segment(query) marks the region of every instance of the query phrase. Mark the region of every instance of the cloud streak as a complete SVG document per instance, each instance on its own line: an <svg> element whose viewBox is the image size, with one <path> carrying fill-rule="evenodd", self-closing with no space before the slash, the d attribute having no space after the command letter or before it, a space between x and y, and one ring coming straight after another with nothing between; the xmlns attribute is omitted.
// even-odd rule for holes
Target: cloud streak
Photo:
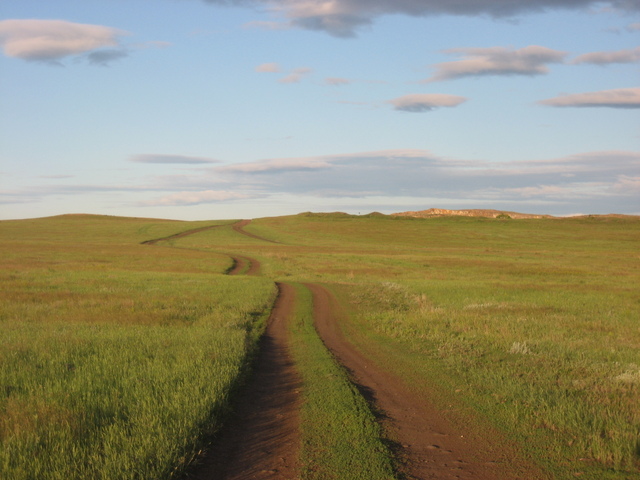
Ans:
<svg viewBox="0 0 640 480"><path fill-rule="evenodd" d="M31 61L36 61L54 63L65 57L91 52L95 55L94 60L101 65L118 50L112 49L119 46L119 37L129 34L125 31L105 26L74 23L62 20L12 19L0 21L0 43L6 56ZM100 48L112 48L100 57Z"/></svg>
<svg viewBox="0 0 640 480"><path fill-rule="evenodd" d="M467 77L498 76L512 76L516 75L529 76L543 75L549 72L548 64L561 63L568 53L534 45L515 50L502 47L478 48L459 48L444 50L446 54L462 56L463 58L455 61L439 63L434 65L435 73L432 77L424 81L424 83L456 79Z"/></svg>
<svg viewBox="0 0 640 480"><path fill-rule="evenodd" d="M599 65L616 64L620 64L640 62L640 47L624 50L605 52L593 52L581 55L577 57L570 62L572 64L594 64Z"/></svg>
<svg viewBox="0 0 640 480"><path fill-rule="evenodd" d="M556 9L586 9L604 3L596 0L421 0L204 0L206 3L243 6L262 5L285 21L278 22L259 22L271 28L281 28L294 27L325 32L337 37L347 38L355 36L358 30L373 23L378 16L400 14L417 17L445 15L474 16L488 16L496 18L512 17L517 15L535 13ZM640 9L634 0L609 0L606 4L615 8L630 10Z"/></svg>
<svg viewBox="0 0 640 480"><path fill-rule="evenodd" d="M542 213L568 214L580 211L592 213L640 213L635 206L640 195L640 152L610 151L583 153L560 158L511 162L472 161L442 157L425 150L402 149L296 158L276 158L237 164L214 166L194 174L157 178L148 185L59 185L31 187L13 191L0 192L0 202L11 203L42 201L51 197L79 197L98 193L107 195L118 192L129 192L139 198L154 193L155 197L136 203L141 207L183 207L220 202L233 202L259 198L264 204L287 197L302 210L310 199L318 205L335 205L337 201L356 202L365 209L367 205L387 205L387 210L407 199L424 208L432 206L434 201L467 208L472 205L510 210L519 207Z"/></svg>
<svg viewBox="0 0 640 480"><path fill-rule="evenodd" d="M540 101L538 103L545 106L562 107L601 107L627 109L640 108L640 88L623 88L617 89L565 95Z"/></svg>
<svg viewBox="0 0 640 480"><path fill-rule="evenodd" d="M179 155L155 154L142 154L138 155L135 155L129 158L129 161L137 163L158 164L204 164L219 163L219 160L208 158Z"/></svg>
<svg viewBox="0 0 640 480"><path fill-rule="evenodd" d="M180 192L168 195L144 202L141 202L140 206L189 206L207 203L216 203L230 200L247 199L253 197L249 195L225 191L206 190L204 191L188 191Z"/></svg>
<svg viewBox="0 0 640 480"><path fill-rule="evenodd" d="M255 67L255 71L261 73L277 73L281 71L281 69L278 63L264 63Z"/></svg>
<svg viewBox="0 0 640 480"><path fill-rule="evenodd" d="M455 107L468 100L464 97L445 94L410 94L390 100L386 103L393 105L394 109L400 111L416 113L428 112L441 107Z"/></svg>
<svg viewBox="0 0 640 480"><path fill-rule="evenodd" d="M313 72L313 69L306 67L301 67L295 69L288 75L278 80L279 83L288 84L294 83L298 83L306 76Z"/></svg>

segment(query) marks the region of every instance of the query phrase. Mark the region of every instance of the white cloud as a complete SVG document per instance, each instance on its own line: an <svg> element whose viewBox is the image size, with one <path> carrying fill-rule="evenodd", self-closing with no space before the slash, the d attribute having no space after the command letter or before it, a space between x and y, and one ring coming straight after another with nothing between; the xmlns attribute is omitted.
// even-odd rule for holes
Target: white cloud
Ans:
<svg viewBox="0 0 640 480"><path fill-rule="evenodd" d="M255 69L256 72L265 73L277 73L281 71L280 67L278 63L263 63L263 64L256 66Z"/></svg>
<svg viewBox="0 0 640 480"><path fill-rule="evenodd" d="M459 105L468 99L460 96L444 94L410 94L390 100L387 102L393 105L395 110L417 113L430 111L436 108L443 107L454 107Z"/></svg>
<svg viewBox="0 0 640 480"><path fill-rule="evenodd" d="M538 103L546 106L565 107L598 107L621 108L640 108L640 88L623 88L617 89L565 95L540 101Z"/></svg>
<svg viewBox="0 0 640 480"><path fill-rule="evenodd" d="M141 154L132 156L129 160L132 162L140 163L161 164L200 164L219 163L219 160L209 158L178 155L156 154Z"/></svg>
<svg viewBox="0 0 640 480"><path fill-rule="evenodd" d="M13 19L0 21L0 43L6 56L32 61L54 62L65 57L95 51L101 48L119 46L119 37L128 33L114 28L103 26L74 23L62 20L43 20L29 19L23 20Z"/></svg>
<svg viewBox="0 0 640 480"><path fill-rule="evenodd" d="M298 171L324 169L330 167L330 163L322 157L312 157L308 158L271 159L254 162L243 163L218 167L214 171L229 173L268 173L289 171Z"/></svg>
<svg viewBox="0 0 640 480"><path fill-rule="evenodd" d="M433 16L446 14L451 15L473 16L488 15L494 17L511 17L521 14L536 13L554 9L581 9L586 10L590 7L603 5L631 10L640 10L636 0L610 0L603 2L598 0L415 0L203 0L213 4L233 4L241 6L253 5L264 5L276 15L284 19L280 22L254 22L270 28L280 28L295 27L326 32L336 37L353 37L360 28L371 25L376 18L383 15L402 14L412 16Z"/></svg>
<svg viewBox="0 0 640 480"><path fill-rule="evenodd" d="M559 51L540 46L534 45L515 50L502 47L480 48L460 48L445 50L444 53L464 56L461 60L440 63L434 65L436 73L424 82L430 82L477 76L501 76L522 75L529 76L540 75L548 73L548 64L555 63L561 63L567 52Z"/></svg>
<svg viewBox="0 0 640 480"><path fill-rule="evenodd" d="M633 23L628 25L626 28L629 32L640 31L640 22L636 22L638 23Z"/></svg>
<svg viewBox="0 0 640 480"><path fill-rule="evenodd" d="M141 203L144 206L187 206L205 203L212 203L225 201L251 198L251 195L242 194L226 191L204 190L206 191L193 191L179 192Z"/></svg>
<svg viewBox="0 0 640 480"><path fill-rule="evenodd" d="M613 51L593 52L581 55L577 57L570 62L572 64L582 64L586 63L593 64L602 65L618 63L631 63L640 62L640 47L636 47L638 48L625 50Z"/></svg>

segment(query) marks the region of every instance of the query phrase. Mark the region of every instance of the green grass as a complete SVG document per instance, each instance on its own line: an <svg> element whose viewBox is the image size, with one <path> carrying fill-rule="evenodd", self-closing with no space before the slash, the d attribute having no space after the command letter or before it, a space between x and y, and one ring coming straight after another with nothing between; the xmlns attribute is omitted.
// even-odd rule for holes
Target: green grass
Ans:
<svg viewBox="0 0 640 480"><path fill-rule="evenodd" d="M640 282L640 220L608 218L513 220L462 218L409 219L336 215L300 215L256 220L248 227L256 234L283 242L283 246L257 245L239 247L248 254L261 255L263 272L279 280L332 283L345 292L342 303L352 305L352 339L371 352L384 348L386 366L417 386L436 391L442 405L458 405L463 419L499 429L523 454L542 463L556 478L599 478L626 479L640 468L640 327L640 305L636 287Z"/></svg>
<svg viewBox="0 0 640 480"><path fill-rule="evenodd" d="M307 275L339 283L345 292L344 303L352 305L354 324L363 344L372 351L384 344L386 365L414 383L439 386L442 406L454 403L473 410L478 418L489 419L526 453L541 462L559 478L570 478L577 472L584 478L626 478L640 467L640 381L640 306L636 286L640 284L640 223L636 220L584 219L520 221L505 222L479 219L440 219L416 220L309 217L294 217L279 225L289 236L334 246L335 254L310 250L295 257L293 277ZM323 232L321 237L312 237L312 232Z"/></svg>
<svg viewBox="0 0 640 480"><path fill-rule="evenodd" d="M205 443L208 435L218 428L230 406L230 395L246 371L246 364L276 293L273 282L264 278L230 277L222 275L230 260L207 252L138 245L139 241L202 226L170 222L90 217L85 224L77 217L33 221L1 223L0 324L3 334L0 338L0 477L15 479L155 479L176 477Z"/></svg>
<svg viewBox="0 0 640 480"><path fill-rule="evenodd" d="M394 478L390 454L381 440L382 432L366 402L349 380L346 372L337 364L320 339L313 325L311 292L298 284L295 321L291 328L293 357L303 381L303 403L301 411L302 449L301 456L302 468L302 478L308 480L381 480Z"/></svg>
<svg viewBox="0 0 640 480"><path fill-rule="evenodd" d="M640 466L640 297L640 220L607 218L512 220L461 218L418 219L307 214L254 220L246 230L281 243L274 244L236 234L229 225L148 247L139 242L221 222L190 222L86 216L0 222L0 309L2 373L0 396L0 472L4 475L16 455L3 455L18 438L32 439L11 451L44 460L39 472L68 471L48 478L167 478L197 450L203 431L219 422L217 399L226 397L260 328L260 317L274 297L273 280L329 284L351 313L344 332L356 346L402 378L418 393L427 392L456 421L478 431L497 431L524 456L538 462L553 478L626 479L637 476ZM303 429L306 478L346 478L372 463L366 478L387 478L389 463L365 404L321 345L310 325L309 292L299 287L300 304L294 331L296 358L306 376ZM225 252L260 259L264 278L230 278L220 275L232 265ZM220 393L206 393L180 385L180 378L193 370L219 372ZM161 438L160 423L186 433L170 447L160 447L155 458L137 425L147 423L153 436ZM100 387L101 376L89 374L117 367L123 378ZM157 407L135 406L134 385L145 399L155 392ZM59 455L48 455L55 436L70 439ZM185 408L182 402L209 395L206 405ZM351 415L362 415L361 424L339 431ZM190 420L172 421L181 410L198 410ZM353 437L362 448L357 454L350 450ZM82 407L79 397L102 407ZM113 472L119 462L129 473ZM108 436L119 430L125 441ZM356 469L349 462L366 458ZM178 390L184 400L166 394ZM132 412L146 420L135 423Z"/></svg>

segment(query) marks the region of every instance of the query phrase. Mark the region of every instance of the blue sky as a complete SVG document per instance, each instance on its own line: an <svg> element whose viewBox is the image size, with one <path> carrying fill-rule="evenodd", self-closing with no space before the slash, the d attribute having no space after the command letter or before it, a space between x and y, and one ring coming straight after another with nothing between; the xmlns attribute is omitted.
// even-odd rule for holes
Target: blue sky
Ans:
<svg viewBox="0 0 640 480"><path fill-rule="evenodd" d="M253 218L311 211L394 212L432 208L489 208L556 215L619 213L640 214L640 86L640 6L636 0L593 2L589 0L107 0L24 0L0 6L0 219L27 218L69 213L83 213L185 219Z"/></svg>

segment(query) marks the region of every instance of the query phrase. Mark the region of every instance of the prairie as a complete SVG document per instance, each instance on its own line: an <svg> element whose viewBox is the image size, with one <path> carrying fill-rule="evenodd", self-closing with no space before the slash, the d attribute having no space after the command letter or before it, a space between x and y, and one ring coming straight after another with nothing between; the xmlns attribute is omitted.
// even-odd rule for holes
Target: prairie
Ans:
<svg viewBox="0 0 640 480"><path fill-rule="evenodd" d="M511 220L458 217L421 219L337 214L303 214L295 216L256 219L244 229L275 244L235 233L228 222L180 222L86 216L0 222L1 276L2 372L0 406L0 471L21 478L64 478L168 478L188 463L221 420L275 295L274 281L298 283L299 319L293 326L293 351L307 381L305 443L301 456L313 465L302 478L322 478L323 467L350 469L343 446L330 447L322 437L327 413L313 407L331 404L324 395L335 395L362 412L361 401L323 352L308 324L309 300L300 284L311 282L330 287L348 314L340 325L346 337L365 355L405 381L418 395L426 395L452 420L471 429L479 443L487 440L486 432L494 432L554 478L626 479L637 474L640 463L640 303L636 288L640 283L640 223L636 218L527 219ZM229 277L222 274L231 267L230 253L260 260L263 277ZM379 455L381 434L364 412L358 445ZM150 246L139 243L214 224L221 226ZM390 470L383 454L375 474L385 479ZM194 418L181 418L187 410Z"/></svg>
<svg viewBox="0 0 640 480"><path fill-rule="evenodd" d="M302 214L297 216L256 219L246 230L281 243L267 245L248 239L233 247L261 260L264 274L279 280L319 282L333 286L351 312L350 321L343 325L352 342L423 393L428 391L458 423L477 423L478 439L482 438L485 425L503 432L507 443L515 442L518 448L549 471L552 478L625 478L638 471L640 450L640 323L640 305L637 289L640 279L640 221L636 218L587 217L572 219L507 220L464 217L421 219L335 214ZM212 249L218 248L215 230L189 238L190 243L202 242Z"/></svg>
<svg viewBox="0 0 640 480"><path fill-rule="evenodd" d="M141 240L185 230L183 223L97 217L65 217L21 222L1 222L0 324L3 333L0 341L0 477L16 479L82 479L168 478L179 473L205 443L207 434L215 430L229 408L231 394L246 370L247 360L275 294L273 283L265 279L221 275L231 260L214 254L139 245Z"/></svg>

